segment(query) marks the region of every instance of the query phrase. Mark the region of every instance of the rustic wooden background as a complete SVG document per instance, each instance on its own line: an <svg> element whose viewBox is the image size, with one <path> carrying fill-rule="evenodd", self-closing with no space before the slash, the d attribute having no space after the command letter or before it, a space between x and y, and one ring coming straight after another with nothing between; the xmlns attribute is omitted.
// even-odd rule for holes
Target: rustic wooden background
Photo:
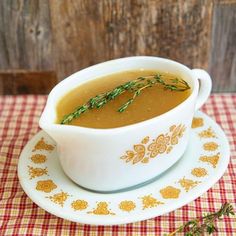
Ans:
<svg viewBox="0 0 236 236"><path fill-rule="evenodd" d="M236 0L115 0L0 0L0 94L39 93L48 93L54 84L72 73L90 65L110 59L134 55L151 55L171 58L192 67L206 68L213 77L213 92L236 92Z"/></svg>

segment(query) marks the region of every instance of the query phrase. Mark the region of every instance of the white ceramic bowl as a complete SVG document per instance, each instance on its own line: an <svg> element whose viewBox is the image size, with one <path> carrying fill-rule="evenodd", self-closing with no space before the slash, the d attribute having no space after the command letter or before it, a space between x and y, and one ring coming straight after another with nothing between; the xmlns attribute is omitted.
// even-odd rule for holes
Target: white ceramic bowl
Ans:
<svg viewBox="0 0 236 236"><path fill-rule="evenodd" d="M195 110L199 108L207 99L211 90L211 80L209 75L204 70L196 69L192 70L181 64L171 60L155 57L138 56L118 59L98 64L87 68L75 73L56 85L49 95L47 103L39 122L41 128L44 130L56 141L60 157L60 163L65 173L75 182L81 186L96 191L113 191L123 189L143 183L157 176L162 173L180 159L188 144L189 135L191 123ZM107 75L123 71L140 69L155 70L177 74L187 81L191 87L192 91L190 96L183 102L171 110L159 116L142 122L127 126L117 128L105 129L97 129L66 125L55 124L56 114L56 106L61 97L77 86L88 81ZM199 89L199 80L200 78L201 84Z"/></svg>

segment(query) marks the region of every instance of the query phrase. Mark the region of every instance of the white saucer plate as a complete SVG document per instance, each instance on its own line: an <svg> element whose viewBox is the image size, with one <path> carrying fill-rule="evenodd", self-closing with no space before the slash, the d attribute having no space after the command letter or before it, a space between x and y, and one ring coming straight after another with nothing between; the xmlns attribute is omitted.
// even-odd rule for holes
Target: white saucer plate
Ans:
<svg viewBox="0 0 236 236"><path fill-rule="evenodd" d="M23 189L30 199L43 209L59 217L75 222L98 225L111 225L129 223L144 220L165 214L183 206L192 201L204 193L220 179L227 167L230 159L229 146L226 136L220 127L210 118L201 112L196 112L193 122L192 130L188 147L181 160L152 182L138 188L123 192L104 194L106 193L97 193L86 190L80 187L70 180L64 173L60 165L57 153L55 142L42 130L37 134L27 143L20 156L18 166L18 176Z"/></svg>

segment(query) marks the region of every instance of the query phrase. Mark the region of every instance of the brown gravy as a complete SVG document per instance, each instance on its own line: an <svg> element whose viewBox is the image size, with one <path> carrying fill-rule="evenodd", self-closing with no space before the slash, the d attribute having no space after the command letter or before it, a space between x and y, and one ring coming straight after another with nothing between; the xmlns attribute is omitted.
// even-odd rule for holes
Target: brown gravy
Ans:
<svg viewBox="0 0 236 236"><path fill-rule="evenodd" d="M150 88L144 89L143 91L125 111L121 113L117 112L118 108L122 105L127 102L128 99L132 97L132 93L126 92L109 102L99 109L92 109L85 112L78 118L73 120L70 124L71 125L94 128L112 128L124 126L136 123L155 117L168 111L184 101L191 94L191 90L181 91L176 91L164 90L162 85L157 84ZM154 75L158 73L161 74L164 81L170 81L170 79L181 78L178 76L158 71L140 70L134 71L126 71L106 76L84 83L63 96L57 105L56 112L57 110L57 119L56 123L60 123L64 116L74 111L78 107L87 102L90 98L95 96L98 94L111 90L124 83L142 76Z"/></svg>

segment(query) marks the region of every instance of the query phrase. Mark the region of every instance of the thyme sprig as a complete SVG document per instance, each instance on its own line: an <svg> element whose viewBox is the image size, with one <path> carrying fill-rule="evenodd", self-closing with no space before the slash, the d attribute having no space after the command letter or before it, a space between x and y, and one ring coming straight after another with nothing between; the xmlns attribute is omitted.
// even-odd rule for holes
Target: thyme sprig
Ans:
<svg viewBox="0 0 236 236"><path fill-rule="evenodd" d="M162 79L160 73L155 75L140 77L131 81L129 81L105 93L99 94L92 98L90 98L88 102L77 108L71 113L67 115L62 119L61 124L66 124L70 123L73 119L77 118L86 111L94 108L98 109L102 107L110 101L113 100L125 92L133 93L133 95L126 103L119 107L118 112L122 112L126 110L131 103L135 100L135 98L141 94L143 90L151 87L157 84L162 85L164 89L174 91L184 91L190 89L190 87L187 82L181 79L176 78L171 80L170 84L167 83Z"/></svg>
<svg viewBox="0 0 236 236"><path fill-rule="evenodd" d="M185 232L184 236L200 236L204 234L205 233L211 234L217 231L217 228L215 224L217 219L218 220L222 220L222 216L227 216L234 215L234 211L232 205L228 203L224 203L218 211L214 213L210 213L205 215L205 216L191 220L187 222L179 227L174 231L169 234L165 234L164 236L173 236L180 232Z"/></svg>

